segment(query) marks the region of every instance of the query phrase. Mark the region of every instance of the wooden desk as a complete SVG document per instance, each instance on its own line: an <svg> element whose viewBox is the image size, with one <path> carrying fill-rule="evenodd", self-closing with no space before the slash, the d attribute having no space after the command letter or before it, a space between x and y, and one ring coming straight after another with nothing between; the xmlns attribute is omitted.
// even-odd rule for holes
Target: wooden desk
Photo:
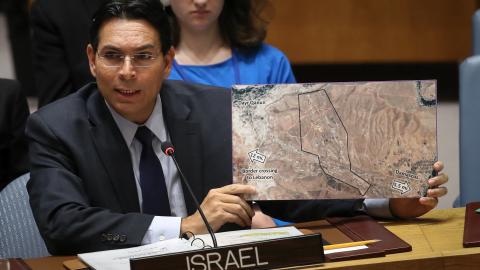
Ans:
<svg viewBox="0 0 480 270"><path fill-rule="evenodd" d="M25 260L28 265L33 269L31 270L66 270L63 266L63 262L67 260L75 259L77 257L75 256L54 256L50 257L47 257L32 259Z"/></svg>
<svg viewBox="0 0 480 270"><path fill-rule="evenodd" d="M480 264L480 247L476 248L463 248L462 244L463 234L464 214L465 208L454 208L456 209L436 210L432 211L426 215L413 221L399 221L384 223L385 227L413 246L412 252L408 252L388 255L385 257L329 263L321 265L307 267L303 269L330 269L353 270L370 270L385 269L408 270L438 270L477 269ZM29 264L33 270L58 270L63 269L62 262L75 257L47 257L27 260L27 264Z"/></svg>
<svg viewBox="0 0 480 270"><path fill-rule="evenodd" d="M316 267L311 267L306 269L323 269L362 270L392 269L401 270L437 270L478 269L480 264L480 248L463 248L462 244L463 236L464 214L466 208L453 208L455 209L435 210L413 221L400 221L385 223L385 227L407 242L412 245L412 252L408 252L388 255L385 257L329 263Z"/></svg>

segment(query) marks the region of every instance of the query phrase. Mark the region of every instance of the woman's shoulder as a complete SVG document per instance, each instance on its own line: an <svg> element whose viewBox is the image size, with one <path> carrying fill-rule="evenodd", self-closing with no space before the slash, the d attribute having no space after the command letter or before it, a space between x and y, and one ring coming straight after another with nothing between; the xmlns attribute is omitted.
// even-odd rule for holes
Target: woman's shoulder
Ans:
<svg viewBox="0 0 480 270"><path fill-rule="evenodd" d="M265 43L261 43L260 45L254 48L246 49L239 49L240 53L248 57L258 56L275 57L285 57L285 54L279 49L269 44Z"/></svg>
<svg viewBox="0 0 480 270"><path fill-rule="evenodd" d="M260 52L264 54L268 54L276 56L285 56L285 54L279 49L271 45L266 43L262 43L259 48L259 52Z"/></svg>
<svg viewBox="0 0 480 270"><path fill-rule="evenodd" d="M247 59L253 60L254 59L259 60L263 60L269 62L275 62L287 60L288 62L286 55L279 49L271 45L266 43L262 43L257 47L253 49L238 49L240 57Z"/></svg>
<svg viewBox="0 0 480 270"><path fill-rule="evenodd" d="M238 57L241 69L243 69L242 78L252 84L277 83L291 83L295 82L295 78L291 69L289 60L283 52L275 47L265 43L263 43L253 51L248 52L243 54L243 56ZM249 77L244 73L250 74L251 82L244 78Z"/></svg>

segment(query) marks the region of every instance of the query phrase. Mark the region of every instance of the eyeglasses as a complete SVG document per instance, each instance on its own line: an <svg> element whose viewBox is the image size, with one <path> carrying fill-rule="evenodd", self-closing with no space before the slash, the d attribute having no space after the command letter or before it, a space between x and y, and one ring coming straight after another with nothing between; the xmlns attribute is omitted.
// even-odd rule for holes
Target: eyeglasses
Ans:
<svg viewBox="0 0 480 270"><path fill-rule="evenodd" d="M104 53L99 53L98 55L102 63L107 67L113 68L117 68L122 67L124 63L127 58L129 59L131 65L134 67L144 68L149 67L154 64L158 56L150 53L139 53L131 55L126 55L119 53L108 52Z"/></svg>

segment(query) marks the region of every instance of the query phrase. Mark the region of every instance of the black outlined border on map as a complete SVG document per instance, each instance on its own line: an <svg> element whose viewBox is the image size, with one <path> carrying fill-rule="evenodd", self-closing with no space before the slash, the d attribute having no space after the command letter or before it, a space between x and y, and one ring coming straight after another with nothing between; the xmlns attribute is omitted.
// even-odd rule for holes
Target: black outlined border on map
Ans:
<svg viewBox="0 0 480 270"><path fill-rule="evenodd" d="M317 157L319 166L324 174L334 179L339 182L343 183L353 188L358 190L363 197L370 189L372 185L369 181L366 180L362 177L352 170L352 163L350 158L349 147L349 136L348 131L345 126L337 110L331 100L330 97L325 89L319 89L321 90L316 90L308 92L302 93L297 94L298 108L299 127L300 141L300 150L303 152ZM349 164L349 171L367 183L369 186L363 195L360 190L360 189L352 185L333 176L327 173L323 167L322 167L320 158L318 154L312 153L303 149L302 121L301 120L301 110L300 95L307 95L323 91L332 107L347 135L347 153Z"/></svg>

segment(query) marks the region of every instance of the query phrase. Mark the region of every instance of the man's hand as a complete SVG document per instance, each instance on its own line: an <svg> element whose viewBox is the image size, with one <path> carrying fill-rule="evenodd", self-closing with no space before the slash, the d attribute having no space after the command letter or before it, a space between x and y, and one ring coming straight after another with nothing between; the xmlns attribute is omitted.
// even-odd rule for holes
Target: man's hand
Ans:
<svg viewBox="0 0 480 270"><path fill-rule="evenodd" d="M273 218L268 215L264 214L260 208L256 203L252 207L255 213L254 217L252 219L251 229L264 228L269 228L276 227L275 220L274 222Z"/></svg>
<svg viewBox="0 0 480 270"><path fill-rule="evenodd" d="M420 216L435 208L438 203L438 198L444 196L447 192L447 188L440 186L447 182L448 178L447 174L443 173L439 173L444 167L443 162L436 162L433 166L438 175L428 180L429 188L427 191L427 196L419 198L394 198L390 199L390 209L392 214L397 217L402 218L412 218Z"/></svg>
<svg viewBox="0 0 480 270"><path fill-rule="evenodd" d="M243 194L252 194L256 193L255 188L252 186L239 184L233 184L217 189L211 189L203 201L200 206L213 230L217 231L220 227L226 223L235 223L241 226L250 226L254 211L246 201L239 196ZM182 234L188 231L197 234L207 233L207 229L198 211L196 211L193 215L183 218L182 221L180 232Z"/></svg>

